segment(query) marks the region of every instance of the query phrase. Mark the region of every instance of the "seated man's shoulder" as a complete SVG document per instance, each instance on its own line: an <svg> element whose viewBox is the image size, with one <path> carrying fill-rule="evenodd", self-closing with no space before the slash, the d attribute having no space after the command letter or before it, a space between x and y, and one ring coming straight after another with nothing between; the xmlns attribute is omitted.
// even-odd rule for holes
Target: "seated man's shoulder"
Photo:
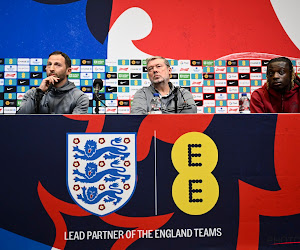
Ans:
<svg viewBox="0 0 300 250"><path fill-rule="evenodd" d="M25 94L27 96L34 95L36 91L36 88L32 88L28 90Z"/></svg>
<svg viewBox="0 0 300 250"><path fill-rule="evenodd" d="M89 100L89 99L88 95L79 89L78 88L74 88L73 90L72 88L72 92L73 98L77 99L81 98L79 99L84 99Z"/></svg>
<svg viewBox="0 0 300 250"><path fill-rule="evenodd" d="M181 87L179 88L180 90L181 91L185 93L190 93L190 91L185 88Z"/></svg>
<svg viewBox="0 0 300 250"><path fill-rule="evenodd" d="M258 88L252 92L251 97L254 93L254 95L263 95L268 93L268 88L264 87L266 86L262 86Z"/></svg>
<svg viewBox="0 0 300 250"><path fill-rule="evenodd" d="M143 87L139 89L138 89L135 94L136 95L146 95L148 93L152 93L150 87Z"/></svg>
<svg viewBox="0 0 300 250"><path fill-rule="evenodd" d="M188 90L185 88L180 88L181 93L185 95L192 95L192 93Z"/></svg>
<svg viewBox="0 0 300 250"><path fill-rule="evenodd" d="M72 89L73 93L78 94L86 94L84 92L76 87Z"/></svg>

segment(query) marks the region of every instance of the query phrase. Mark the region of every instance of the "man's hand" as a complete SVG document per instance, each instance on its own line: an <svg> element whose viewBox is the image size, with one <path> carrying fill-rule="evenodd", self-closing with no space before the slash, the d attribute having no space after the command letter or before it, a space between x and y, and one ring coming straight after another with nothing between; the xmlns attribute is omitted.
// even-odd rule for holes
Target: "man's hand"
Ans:
<svg viewBox="0 0 300 250"><path fill-rule="evenodd" d="M59 80L59 78L53 75L51 75L44 79L43 80L40 86L38 87L44 92L46 92L48 89L50 85L55 85L55 82L56 84Z"/></svg>

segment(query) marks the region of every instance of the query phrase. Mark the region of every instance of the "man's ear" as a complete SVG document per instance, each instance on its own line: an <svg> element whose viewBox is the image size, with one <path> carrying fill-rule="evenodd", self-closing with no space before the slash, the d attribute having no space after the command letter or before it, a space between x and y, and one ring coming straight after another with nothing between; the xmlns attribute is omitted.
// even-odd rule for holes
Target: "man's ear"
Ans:
<svg viewBox="0 0 300 250"><path fill-rule="evenodd" d="M67 69L66 73L67 77L72 71L72 68L70 67L68 68Z"/></svg>

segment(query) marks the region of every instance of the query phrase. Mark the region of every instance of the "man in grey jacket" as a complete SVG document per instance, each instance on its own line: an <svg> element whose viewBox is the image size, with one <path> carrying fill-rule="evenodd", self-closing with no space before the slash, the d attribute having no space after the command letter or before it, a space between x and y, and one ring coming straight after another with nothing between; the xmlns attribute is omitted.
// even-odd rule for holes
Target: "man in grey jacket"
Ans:
<svg viewBox="0 0 300 250"><path fill-rule="evenodd" d="M76 87L74 83L68 81L68 76L71 72L71 60L64 52L56 51L49 55L49 56L46 68L47 77L43 80L38 88L31 89L25 93L20 107L17 114L38 114L36 113L45 114L86 114L88 110L89 102L88 96Z"/></svg>
<svg viewBox="0 0 300 250"><path fill-rule="evenodd" d="M157 56L146 59L147 65L148 76L152 84L148 87L144 87L137 91L134 96L131 108L131 114L148 114L151 108L150 105L154 93L159 93L161 99L162 107L162 113L175 113L177 108L177 113L197 113L197 108L194 101L192 94L187 90L183 88L179 88L175 87L171 82L169 82L172 69L171 68L168 61L164 57Z"/></svg>

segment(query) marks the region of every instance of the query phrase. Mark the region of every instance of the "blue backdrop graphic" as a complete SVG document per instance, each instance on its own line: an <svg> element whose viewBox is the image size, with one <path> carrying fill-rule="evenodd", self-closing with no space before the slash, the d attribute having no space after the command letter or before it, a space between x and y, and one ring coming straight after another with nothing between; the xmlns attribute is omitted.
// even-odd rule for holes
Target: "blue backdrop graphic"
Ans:
<svg viewBox="0 0 300 250"><path fill-rule="evenodd" d="M0 7L0 22L2 27L0 34L1 41L0 46L0 51L1 57L30 57L47 58L52 51L59 50L63 51L68 54L71 58L106 58L107 48L107 35L110 16L111 4L112 1L90 1L86 0L74 1L53 1L15 0L13 1L2 1ZM50 2L59 4L45 4Z"/></svg>

